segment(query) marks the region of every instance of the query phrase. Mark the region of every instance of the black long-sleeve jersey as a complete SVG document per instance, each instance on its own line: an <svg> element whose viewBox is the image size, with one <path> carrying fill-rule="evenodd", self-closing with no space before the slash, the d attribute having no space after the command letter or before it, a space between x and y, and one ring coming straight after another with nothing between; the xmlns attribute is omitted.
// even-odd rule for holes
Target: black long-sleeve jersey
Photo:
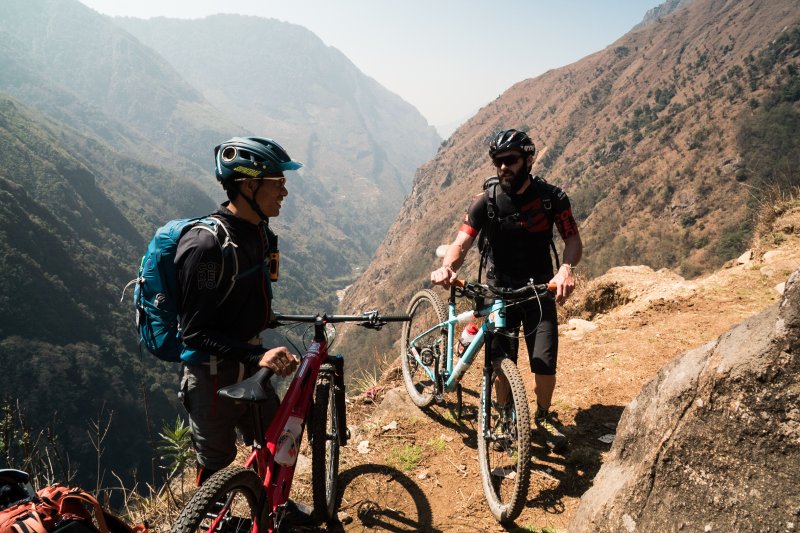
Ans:
<svg viewBox="0 0 800 533"><path fill-rule="evenodd" d="M264 352L264 347L247 343L267 327L271 312L271 289L269 275L268 230L265 223L253 224L234 215L223 204L213 215L223 220L235 247L226 252L222 251L219 241L211 232L199 227L192 228L182 237L178 245L175 261L178 274L178 315L183 341L188 347L201 352L187 357L185 362L194 363L206 362L210 354L225 359L256 364ZM223 253L236 253L239 275L249 272L234 283L229 295L222 301L225 294L231 287L234 257L223 257Z"/></svg>

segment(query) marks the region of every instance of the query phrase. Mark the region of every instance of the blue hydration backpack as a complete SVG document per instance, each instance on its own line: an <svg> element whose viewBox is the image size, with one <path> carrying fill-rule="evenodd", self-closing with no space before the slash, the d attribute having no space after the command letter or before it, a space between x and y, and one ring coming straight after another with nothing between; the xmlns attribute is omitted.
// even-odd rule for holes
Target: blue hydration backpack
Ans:
<svg viewBox="0 0 800 533"><path fill-rule="evenodd" d="M127 285L135 284L134 293L135 319L140 339L140 346L144 345L153 355L165 361L180 362L182 354L194 351L183 345L177 315L177 272L175 264L175 258L179 240L190 228L197 227L210 231L215 237L221 248L223 261L223 271L218 283L229 280L230 285L218 305L222 304L231 292L238 273L238 261L234 249L236 245L231 241L229 232L222 220L213 216L195 218L172 220L157 230L149 245L140 265L138 277ZM226 272L226 255L233 255L232 270L230 276Z"/></svg>

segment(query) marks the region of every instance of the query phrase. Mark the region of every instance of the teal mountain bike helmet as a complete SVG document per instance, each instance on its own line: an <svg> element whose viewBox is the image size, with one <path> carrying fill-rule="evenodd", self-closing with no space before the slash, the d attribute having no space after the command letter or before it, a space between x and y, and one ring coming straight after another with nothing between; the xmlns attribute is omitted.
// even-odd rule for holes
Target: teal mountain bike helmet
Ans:
<svg viewBox="0 0 800 533"><path fill-rule="evenodd" d="M535 146L529 136L524 132L513 129L498 132L489 143L489 156L493 157L498 153L511 150L519 152L525 155L535 155Z"/></svg>
<svg viewBox="0 0 800 533"><path fill-rule="evenodd" d="M256 179L275 175L285 171L296 170L302 167L302 163L292 160L288 154L278 143L271 139L262 137L235 137L215 147L215 172L217 180L225 186L233 181L240 181L246 179Z"/></svg>

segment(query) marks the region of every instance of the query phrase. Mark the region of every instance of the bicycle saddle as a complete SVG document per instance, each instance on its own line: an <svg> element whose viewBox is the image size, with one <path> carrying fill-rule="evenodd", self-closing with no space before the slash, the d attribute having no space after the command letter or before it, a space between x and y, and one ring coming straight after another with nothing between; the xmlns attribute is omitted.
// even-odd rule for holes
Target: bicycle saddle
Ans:
<svg viewBox="0 0 800 533"><path fill-rule="evenodd" d="M218 396L238 401L252 402L256 403L266 401L274 396L267 394L264 387L269 379L273 374L273 370L268 368L262 368L252 376L238 383L221 388L217 392Z"/></svg>

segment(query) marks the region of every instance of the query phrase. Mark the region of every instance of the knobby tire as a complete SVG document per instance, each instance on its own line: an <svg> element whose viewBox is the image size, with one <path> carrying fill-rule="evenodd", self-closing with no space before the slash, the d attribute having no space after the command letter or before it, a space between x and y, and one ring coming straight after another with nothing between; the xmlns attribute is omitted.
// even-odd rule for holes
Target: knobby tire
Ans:
<svg viewBox="0 0 800 533"><path fill-rule="evenodd" d="M505 358L493 361L493 374L488 384L483 384L480 401L478 451L482 484L490 510L498 522L505 523L512 521L522 512L526 501L530 478L530 417L524 385L518 369L512 360ZM510 386L510 400L514 414L512 423L498 429L499 413L495 408L496 394L494 379L496 375L505 376ZM498 434L503 435L502 439L495 440ZM488 413L488 423L483 423ZM488 428L487 434L483 434L484 428Z"/></svg>
<svg viewBox="0 0 800 533"><path fill-rule="evenodd" d="M414 295L407 309L407 314L411 317L411 321L403 323L401 346L401 355L402 369L405 387L413 403L421 408L429 406L435 400L435 384L421 366L410 351L409 342L417 335L436 325L447 320L447 309L437 294L427 289L421 291ZM420 352L427 349L432 351L443 366L447 345L447 330L445 326L439 331L435 331L420 340L417 347ZM432 364L431 369L436 365Z"/></svg>
<svg viewBox="0 0 800 533"><path fill-rule="evenodd" d="M340 450L340 431L346 431L346 428L342 428L335 402L335 389L331 375L321 373L316 386L310 437L312 452L312 485L313 503L315 518L320 522L331 523L337 521L337 501L339 456Z"/></svg>
<svg viewBox="0 0 800 533"><path fill-rule="evenodd" d="M266 496L262 481L253 470L237 466L232 466L218 472L211 477L197 490L181 513L171 529L172 533L208 532L229 495L234 494L233 503L217 528L213 531L223 533L250 533L254 519L265 525L266 509Z"/></svg>

